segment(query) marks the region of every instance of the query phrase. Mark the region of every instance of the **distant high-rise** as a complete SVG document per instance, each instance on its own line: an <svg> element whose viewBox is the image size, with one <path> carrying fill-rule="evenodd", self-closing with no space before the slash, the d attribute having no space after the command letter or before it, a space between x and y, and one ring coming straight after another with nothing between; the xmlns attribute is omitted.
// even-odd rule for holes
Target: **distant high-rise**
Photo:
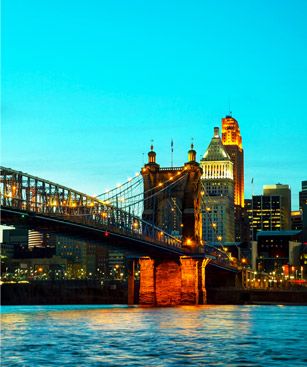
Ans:
<svg viewBox="0 0 307 367"><path fill-rule="evenodd" d="M307 205L307 181L302 181L302 189L299 193L299 208L303 210L304 205Z"/></svg>
<svg viewBox="0 0 307 367"><path fill-rule="evenodd" d="M237 120L230 116L226 116L226 117L222 119L222 142L233 163L234 190L234 205L237 206L244 207L244 154L242 146L242 137L240 133L240 129Z"/></svg>
<svg viewBox="0 0 307 367"><path fill-rule="evenodd" d="M230 242L234 242L234 192L233 169L233 164L221 141L219 134L219 127L214 127L214 135L200 163L203 170L203 174L201 179L204 189L204 202L207 204L203 208L203 239L208 243L214 243L219 241Z"/></svg>
<svg viewBox="0 0 307 367"><path fill-rule="evenodd" d="M41 232L33 230L29 230L28 235L28 244L29 248L38 247L55 247L55 235L44 232Z"/></svg>
<svg viewBox="0 0 307 367"><path fill-rule="evenodd" d="M264 185L263 188L263 195L266 196L280 196L280 200L281 220L281 229L290 230L291 228L291 191L289 185L276 184L274 185Z"/></svg>
<svg viewBox="0 0 307 367"><path fill-rule="evenodd" d="M304 242L307 242L307 181L305 180L306 181L302 181L302 189L299 193L299 206L302 211L303 231L303 238Z"/></svg>
<svg viewBox="0 0 307 367"><path fill-rule="evenodd" d="M283 216L281 206L281 197L277 195L273 196L255 195L250 202L246 200L247 207L247 211L251 233L251 238L255 241L257 236L257 232L262 231L279 231L286 228L283 227Z"/></svg>

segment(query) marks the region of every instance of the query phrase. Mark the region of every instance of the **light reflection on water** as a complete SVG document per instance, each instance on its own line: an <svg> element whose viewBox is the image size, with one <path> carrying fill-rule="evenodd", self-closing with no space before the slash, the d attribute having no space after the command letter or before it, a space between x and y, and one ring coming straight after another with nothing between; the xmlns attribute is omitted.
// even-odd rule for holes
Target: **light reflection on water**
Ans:
<svg viewBox="0 0 307 367"><path fill-rule="evenodd" d="M290 366L306 366L305 346L307 331L307 306L202 306L194 307L188 306L173 308L149 308L118 306L2 306L2 343L1 348L2 366L156 366Z"/></svg>

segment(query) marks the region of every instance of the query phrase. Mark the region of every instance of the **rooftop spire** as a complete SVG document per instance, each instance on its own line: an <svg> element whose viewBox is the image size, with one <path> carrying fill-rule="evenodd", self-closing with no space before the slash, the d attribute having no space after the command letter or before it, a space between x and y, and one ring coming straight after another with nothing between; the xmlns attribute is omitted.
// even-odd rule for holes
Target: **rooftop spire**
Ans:
<svg viewBox="0 0 307 367"><path fill-rule="evenodd" d="M195 162L196 160L196 151L194 149L193 139L192 137L191 148L188 152L188 161L191 162Z"/></svg>
<svg viewBox="0 0 307 367"><path fill-rule="evenodd" d="M208 147L203 157L203 160L212 161L226 160L230 160L230 157L226 151L221 141L219 133L219 127L214 127L214 134Z"/></svg>
<svg viewBox="0 0 307 367"><path fill-rule="evenodd" d="M153 140L151 140L150 150L148 154L148 163L156 163L156 153L154 151Z"/></svg>

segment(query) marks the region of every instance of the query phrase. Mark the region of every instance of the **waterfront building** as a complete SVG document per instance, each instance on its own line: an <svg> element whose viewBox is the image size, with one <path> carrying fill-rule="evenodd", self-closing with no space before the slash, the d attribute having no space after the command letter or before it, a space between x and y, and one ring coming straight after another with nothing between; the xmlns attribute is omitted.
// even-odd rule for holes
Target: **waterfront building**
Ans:
<svg viewBox="0 0 307 367"><path fill-rule="evenodd" d="M121 280L126 273L126 259L125 254L121 252L116 250L110 250L108 253L108 272L109 270L108 278Z"/></svg>
<svg viewBox="0 0 307 367"><path fill-rule="evenodd" d="M29 230L28 233L28 245L29 249L36 247L55 247L55 235L50 233L37 231L33 230Z"/></svg>
<svg viewBox="0 0 307 367"><path fill-rule="evenodd" d="M201 178L203 189L203 207L202 228L203 240L210 244L221 242L234 242L235 237L234 230L234 191L233 168L233 164L230 157L222 143L219 133L219 127L214 127L214 135L200 163L203 173Z"/></svg>
<svg viewBox="0 0 307 367"><path fill-rule="evenodd" d="M302 181L302 189L299 193L299 207L302 212L302 218L303 234L303 238L304 242L307 242L307 181L305 180L306 181Z"/></svg>
<svg viewBox="0 0 307 367"><path fill-rule="evenodd" d="M1 254L2 258L6 258L8 260L12 259L15 255L21 251L26 251L28 248L28 230L24 229L4 229L3 234L1 246Z"/></svg>
<svg viewBox="0 0 307 367"><path fill-rule="evenodd" d="M260 231L257 233L256 240L252 242L252 266L254 270L267 273L274 272L282 276L282 274L286 276L290 266L292 271L292 275L296 278L301 278L304 272L300 265L300 258L303 247L301 240L301 231L293 230L282 230L278 231Z"/></svg>
<svg viewBox="0 0 307 367"><path fill-rule="evenodd" d="M3 243L18 244L27 247L28 245L28 230L24 229L4 229L3 232L3 236L2 241Z"/></svg>
<svg viewBox="0 0 307 367"><path fill-rule="evenodd" d="M277 196L277 194L280 198L280 207L282 218L281 225L281 229L290 230L291 228L291 191L289 185L276 184L274 185L264 185L263 188L263 195L266 196Z"/></svg>
<svg viewBox="0 0 307 367"><path fill-rule="evenodd" d="M16 280L49 280L64 279L67 268L67 260L61 257L57 256L47 257L32 257L14 258L11 263L15 273Z"/></svg>
<svg viewBox="0 0 307 367"><path fill-rule="evenodd" d="M56 238L56 255L62 258L67 260L67 277L73 279L84 279L87 275L87 243L81 240L65 236L57 235Z"/></svg>

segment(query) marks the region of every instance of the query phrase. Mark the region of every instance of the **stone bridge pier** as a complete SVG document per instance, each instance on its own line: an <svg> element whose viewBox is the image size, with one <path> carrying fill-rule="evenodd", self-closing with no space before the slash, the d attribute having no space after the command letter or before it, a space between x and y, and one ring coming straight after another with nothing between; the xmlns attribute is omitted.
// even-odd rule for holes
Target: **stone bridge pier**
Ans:
<svg viewBox="0 0 307 367"><path fill-rule="evenodd" d="M148 257L143 257L139 259L140 271L140 278L139 301L139 305L158 306L194 305L202 304L206 304L205 272L205 268L208 262L208 259L194 257L192 256L180 256L179 260L167 260L155 259ZM133 294L134 290L133 281L134 277L133 270L130 274L128 282L128 303L133 305Z"/></svg>

